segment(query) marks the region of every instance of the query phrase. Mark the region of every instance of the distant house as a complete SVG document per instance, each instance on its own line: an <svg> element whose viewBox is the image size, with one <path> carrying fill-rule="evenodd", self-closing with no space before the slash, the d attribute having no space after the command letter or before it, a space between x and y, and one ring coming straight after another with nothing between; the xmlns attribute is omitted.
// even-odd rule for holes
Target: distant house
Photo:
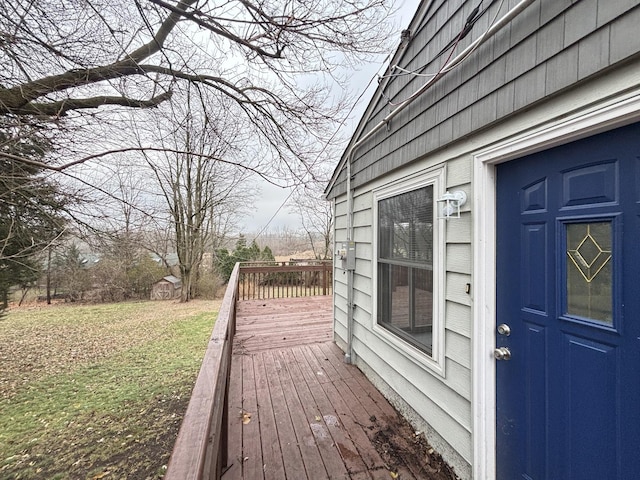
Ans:
<svg viewBox="0 0 640 480"><path fill-rule="evenodd" d="M357 365L430 441L462 478L479 480L637 478L640 471L640 298L636 281L640 266L640 9L638 0L511 0L487 2L476 0L423 0L406 32L325 192L335 211L334 338L345 352L345 360Z"/></svg>
<svg viewBox="0 0 640 480"><path fill-rule="evenodd" d="M169 275L164 277L152 286L151 297L152 300L168 300L178 298L180 297L181 287L181 280L173 275Z"/></svg>
<svg viewBox="0 0 640 480"><path fill-rule="evenodd" d="M175 266L179 265L179 259L177 253L168 253L162 256L161 256L156 253L150 253L151 259L160 265L169 268L175 267Z"/></svg>

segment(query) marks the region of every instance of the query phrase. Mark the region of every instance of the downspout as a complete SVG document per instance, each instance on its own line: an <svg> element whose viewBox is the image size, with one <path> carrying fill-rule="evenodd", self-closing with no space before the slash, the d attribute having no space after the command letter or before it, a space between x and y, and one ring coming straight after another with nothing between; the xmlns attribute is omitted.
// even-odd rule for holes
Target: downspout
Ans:
<svg viewBox="0 0 640 480"><path fill-rule="evenodd" d="M462 52L452 59L421 87L409 97L401 103L368 132L349 148L346 155L347 183L347 246L353 241L354 228L353 223L353 195L351 166L356 150L381 129L389 124L391 120L436 83L440 79L463 61L477 48L505 26L514 18L537 0L522 0L502 17L493 24L488 30L469 45ZM354 268L347 268L347 342L344 363L352 363L352 344L354 313L355 306L353 302L353 290Z"/></svg>
<svg viewBox="0 0 640 480"><path fill-rule="evenodd" d="M354 268L347 267L347 346L344 358L344 362L348 364L352 364L352 334L354 314L355 305L353 303L353 292ZM355 148L351 148L347 160L347 249L353 240L353 191L351 185L351 163Z"/></svg>

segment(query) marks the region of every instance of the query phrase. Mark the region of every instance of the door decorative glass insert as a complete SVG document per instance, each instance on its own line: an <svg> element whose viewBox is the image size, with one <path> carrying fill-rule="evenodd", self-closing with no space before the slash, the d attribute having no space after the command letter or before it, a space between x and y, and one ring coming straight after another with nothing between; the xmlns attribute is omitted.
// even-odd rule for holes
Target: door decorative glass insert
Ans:
<svg viewBox="0 0 640 480"><path fill-rule="evenodd" d="M611 324L613 320L612 292L613 286L613 279L612 222L593 222L591 223L570 223L566 224L567 279L567 314L600 321Z"/></svg>

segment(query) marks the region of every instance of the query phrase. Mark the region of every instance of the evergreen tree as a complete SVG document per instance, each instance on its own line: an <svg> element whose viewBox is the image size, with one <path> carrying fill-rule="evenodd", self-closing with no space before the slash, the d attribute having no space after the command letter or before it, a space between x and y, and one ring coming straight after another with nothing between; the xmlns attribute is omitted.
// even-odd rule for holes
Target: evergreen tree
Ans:
<svg viewBox="0 0 640 480"><path fill-rule="evenodd" d="M240 234L235 246L234 251L230 253L227 249L221 249L216 251L215 260L215 267L217 272L225 283L228 282L234 267L237 262L263 261L274 261L275 259L271 249L267 246L261 251L256 241L252 241L251 246L247 247L245 235Z"/></svg>
<svg viewBox="0 0 640 480"><path fill-rule="evenodd" d="M49 179L44 173L42 168L20 161L15 161L14 157L28 158L41 163L50 144L36 132L22 127L20 131L0 130L0 315L7 307L10 287L17 285L24 286L37 280L40 272L40 264L35 257L64 232L65 220L62 213L71 202L71 198L66 194L62 193L59 186Z"/></svg>

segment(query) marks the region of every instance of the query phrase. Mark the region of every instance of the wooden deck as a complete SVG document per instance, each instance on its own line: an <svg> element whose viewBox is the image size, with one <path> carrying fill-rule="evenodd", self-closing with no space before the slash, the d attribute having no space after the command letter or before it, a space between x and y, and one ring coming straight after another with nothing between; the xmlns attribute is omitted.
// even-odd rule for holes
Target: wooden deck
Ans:
<svg viewBox="0 0 640 480"><path fill-rule="evenodd" d="M238 479L310 480L333 479L417 479L444 478L439 475L442 465L432 457L428 446L421 435L417 435L355 366L344 364L342 351L332 341L331 297L306 297L297 299L240 301L237 305L237 328L234 340L229 394L228 427L228 466L223 475L223 480Z"/></svg>

